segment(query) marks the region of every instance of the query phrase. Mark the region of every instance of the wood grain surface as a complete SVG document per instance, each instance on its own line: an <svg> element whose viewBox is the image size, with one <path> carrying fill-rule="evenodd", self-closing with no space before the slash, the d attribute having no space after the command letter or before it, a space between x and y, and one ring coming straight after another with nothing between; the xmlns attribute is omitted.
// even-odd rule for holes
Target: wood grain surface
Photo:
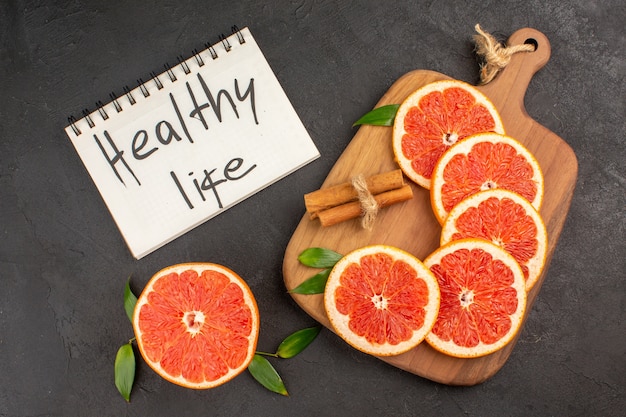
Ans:
<svg viewBox="0 0 626 417"><path fill-rule="evenodd" d="M508 46L530 42L538 45L535 51L514 54L508 66L491 82L478 88L492 100L501 115L507 134L523 143L536 157L542 169L545 180L544 201L540 212L547 227L549 243L546 268L528 296L527 315L539 292L568 212L577 176L577 159L569 145L555 134L532 119L525 110L524 96L532 76L549 61L550 43L542 33L530 28L517 30L508 40ZM380 210L372 230L364 230L357 219L325 228L305 214L293 234L285 252L283 266L284 284L289 291L319 271L300 265L296 257L305 249L312 247L325 247L344 254L357 248L372 244L385 244L399 247L413 254L422 260L439 246L441 228L432 212L428 191L412 183L414 199ZM513 351L516 339L500 351L480 358L464 359L450 357L436 351L423 342L411 351L392 357L379 358L392 365L430 380L451 385L473 385L484 381L499 371ZM361 126L358 131L327 176L322 188L348 181L355 175L362 174L367 176L396 169L391 143L391 127ZM396 81L376 105L399 104L411 93L426 83L450 78L440 73L424 70L416 70L408 73ZM330 324L325 314L322 295L301 295L293 294L293 298L303 310L330 329Z"/></svg>

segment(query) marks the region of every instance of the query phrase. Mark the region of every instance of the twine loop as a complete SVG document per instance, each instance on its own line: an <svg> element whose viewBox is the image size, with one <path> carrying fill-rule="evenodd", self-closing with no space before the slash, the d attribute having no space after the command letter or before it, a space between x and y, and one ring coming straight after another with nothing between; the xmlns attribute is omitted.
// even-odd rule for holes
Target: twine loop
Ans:
<svg viewBox="0 0 626 417"><path fill-rule="evenodd" d="M501 44L490 34L482 30L478 23L474 28L478 34L474 35L474 40L476 44L476 53L484 58L484 62L481 66L480 73L481 84L486 84L493 80L499 71L508 65L513 54L520 52L534 52L535 46L531 44L523 44L506 47Z"/></svg>
<svg viewBox="0 0 626 417"><path fill-rule="evenodd" d="M351 182L358 195L359 202L361 206L362 216L361 224L364 229L371 230L379 210L379 206L375 199L374 195L368 189L366 180L362 173L354 177L353 177Z"/></svg>

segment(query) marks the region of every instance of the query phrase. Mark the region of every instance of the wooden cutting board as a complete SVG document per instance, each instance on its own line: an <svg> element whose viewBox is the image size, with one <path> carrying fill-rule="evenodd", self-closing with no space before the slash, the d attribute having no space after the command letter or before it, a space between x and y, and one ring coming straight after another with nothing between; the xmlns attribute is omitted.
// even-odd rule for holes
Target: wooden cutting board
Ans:
<svg viewBox="0 0 626 417"><path fill-rule="evenodd" d="M546 268L528 296L527 315L532 309L532 305L541 287L569 208L577 176L577 159L571 148L558 136L529 117L524 106L524 96L532 76L549 61L550 45L544 34L526 27L516 32L509 38L508 45L535 43L537 47L534 52L524 52L513 55L510 63L494 80L477 88L490 98L500 112L507 134L523 143L536 157L543 171L545 182L544 201L540 212L547 227L549 243ZM301 265L296 258L302 251L310 247L325 247L343 254L370 244L385 244L402 248L422 260L439 246L441 228L432 212L428 191L412 183L414 196L412 200L379 210L373 230L362 229L359 218L325 228L305 214L296 229L286 249L283 264L284 284L289 291L319 271ZM515 345L514 341L500 351L484 357L471 359L453 358L437 352L424 342L412 350L398 356L379 358L397 367L437 382L453 385L473 385L484 381L492 376L504 365ZM391 145L391 127L362 126L329 173L321 188L347 182L357 174L372 175L397 169ZM427 83L450 78L437 72L418 70L408 73L395 82L375 107L401 103L409 94ZM324 310L322 295L292 295L297 304L316 320L332 330Z"/></svg>

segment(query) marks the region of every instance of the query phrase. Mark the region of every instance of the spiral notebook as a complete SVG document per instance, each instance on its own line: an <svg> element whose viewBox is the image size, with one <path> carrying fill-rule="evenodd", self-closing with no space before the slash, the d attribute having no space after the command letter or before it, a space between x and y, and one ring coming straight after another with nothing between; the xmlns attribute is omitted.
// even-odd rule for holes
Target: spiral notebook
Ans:
<svg viewBox="0 0 626 417"><path fill-rule="evenodd" d="M99 102L93 112L84 111L82 119L71 118L65 130L108 208L133 256L139 259L319 157L318 151L249 30L233 28L233 33L229 37L221 36L218 42L171 67L166 65L163 74L151 73L151 78L132 89L125 88L121 96L111 95L111 101L105 105Z"/></svg>

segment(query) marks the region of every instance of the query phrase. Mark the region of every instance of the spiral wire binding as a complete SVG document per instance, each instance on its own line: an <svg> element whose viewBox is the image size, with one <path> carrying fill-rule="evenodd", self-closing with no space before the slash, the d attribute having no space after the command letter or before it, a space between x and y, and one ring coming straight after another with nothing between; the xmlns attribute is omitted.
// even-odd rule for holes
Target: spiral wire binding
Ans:
<svg viewBox="0 0 626 417"><path fill-rule="evenodd" d="M231 52L230 51L232 48L232 46L224 34L221 34L219 37L220 41L227 52Z"/></svg>
<svg viewBox="0 0 626 417"><path fill-rule="evenodd" d="M137 81L139 89L143 96L147 98L148 96L149 98L150 94L142 78L139 78Z"/></svg>
<svg viewBox="0 0 626 417"><path fill-rule="evenodd" d="M177 81L177 78L172 70L170 65L167 62L164 66L166 70L166 72L171 82L173 82Z"/></svg>
<svg viewBox="0 0 626 417"><path fill-rule="evenodd" d="M150 74L155 83L158 90L160 90L164 88L164 86L158 77L158 76L153 70Z"/></svg>
<svg viewBox="0 0 626 417"><path fill-rule="evenodd" d="M243 36L243 35L237 25L233 25L231 28L231 33L236 34L236 36L239 42L239 44L243 44L245 43L245 39Z"/></svg>
<svg viewBox="0 0 626 417"><path fill-rule="evenodd" d="M132 105L136 104L136 101L129 87L128 86L124 86L123 89L126 96L129 101L130 104Z"/></svg>
<svg viewBox="0 0 626 417"><path fill-rule="evenodd" d="M142 78L137 79L138 87L145 98L149 97L150 93L145 84L152 79L159 91L165 86L153 70L150 74L150 80L144 82ZM74 134L78 136L82 134L81 130L77 127L78 120L73 116L68 116L68 123ZM123 108L119 101L119 97L112 91L109 96L116 112L119 113L123 111ZM231 26L231 34L235 35L239 44L245 44L246 40L237 25ZM131 106L137 103L131 89L127 86L123 86L123 93ZM177 66L180 66L186 75L191 74L191 69L181 54L177 58L178 62ZM96 109L104 121L110 117L104 108L105 106L102 101L96 101ZM228 39L224 34L220 34L218 40L227 52L231 52L232 46ZM96 125L88 109L83 109L82 114L83 118L87 123L91 129ZM165 73L171 82L176 82L177 78L170 65L167 63L164 65ZM192 54L200 68L206 64L197 49L193 49ZM207 42L204 45L213 60L219 57L213 45Z"/></svg>
<svg viewBox="0 0 626 417"><path fill-rule="evenodd" d="M69 124L71 127L73 131L77 136L81 134L81 132L76 125L77 120L76 119L74 116L69 116L68 119Z"/></svg>
<svg viewBox="0 0 626 417"><path fill-rule="evenodd" d="M96 104L97 109L103 119L103 120L107 120L109 117L105 110L104 109L104 105L102 101L97 101Z"/></svg>
<svg viewBox="0 0 626 417"><path fill-rule="evenodd" d="M186 61L183 57L182 55L178 57L179 66L182 68L186 75L190 74L191 72L191 70L188 65Z"/></svg>
<svg viewBox="0 0 626 417"><path fill-rule="evenodd" d="M204 62L201 56L200 57L200 52L196 49L193 50L193 55L197 62L199 67L200 67L204 66Z"/></svg>
<svg viewBox="0 0 626 417"><path fill-rule="evenodd" d="M87 122L90 128L92 128L96 125L95 124L92 119L88 110L89 109L85 109L81 112L83 113L83 117Z"/></svg>
<svg viewBox="0 0 626 417"><path fill-rule="evenodd" d="M117 97L114 92L111 92L109 95L110 99L111 97L111 102L112 102L115 108L115 109L118 113L122 111L122 109L121 105L120 105Z"/></svg>
<svg viewBox="0 0 626 417"><path fill-rule="evenodd" d="M213 46L208 43L205 43L206 48L209 52L210 53L213 60L217 59L218 57L218 55Z"/></svg>

